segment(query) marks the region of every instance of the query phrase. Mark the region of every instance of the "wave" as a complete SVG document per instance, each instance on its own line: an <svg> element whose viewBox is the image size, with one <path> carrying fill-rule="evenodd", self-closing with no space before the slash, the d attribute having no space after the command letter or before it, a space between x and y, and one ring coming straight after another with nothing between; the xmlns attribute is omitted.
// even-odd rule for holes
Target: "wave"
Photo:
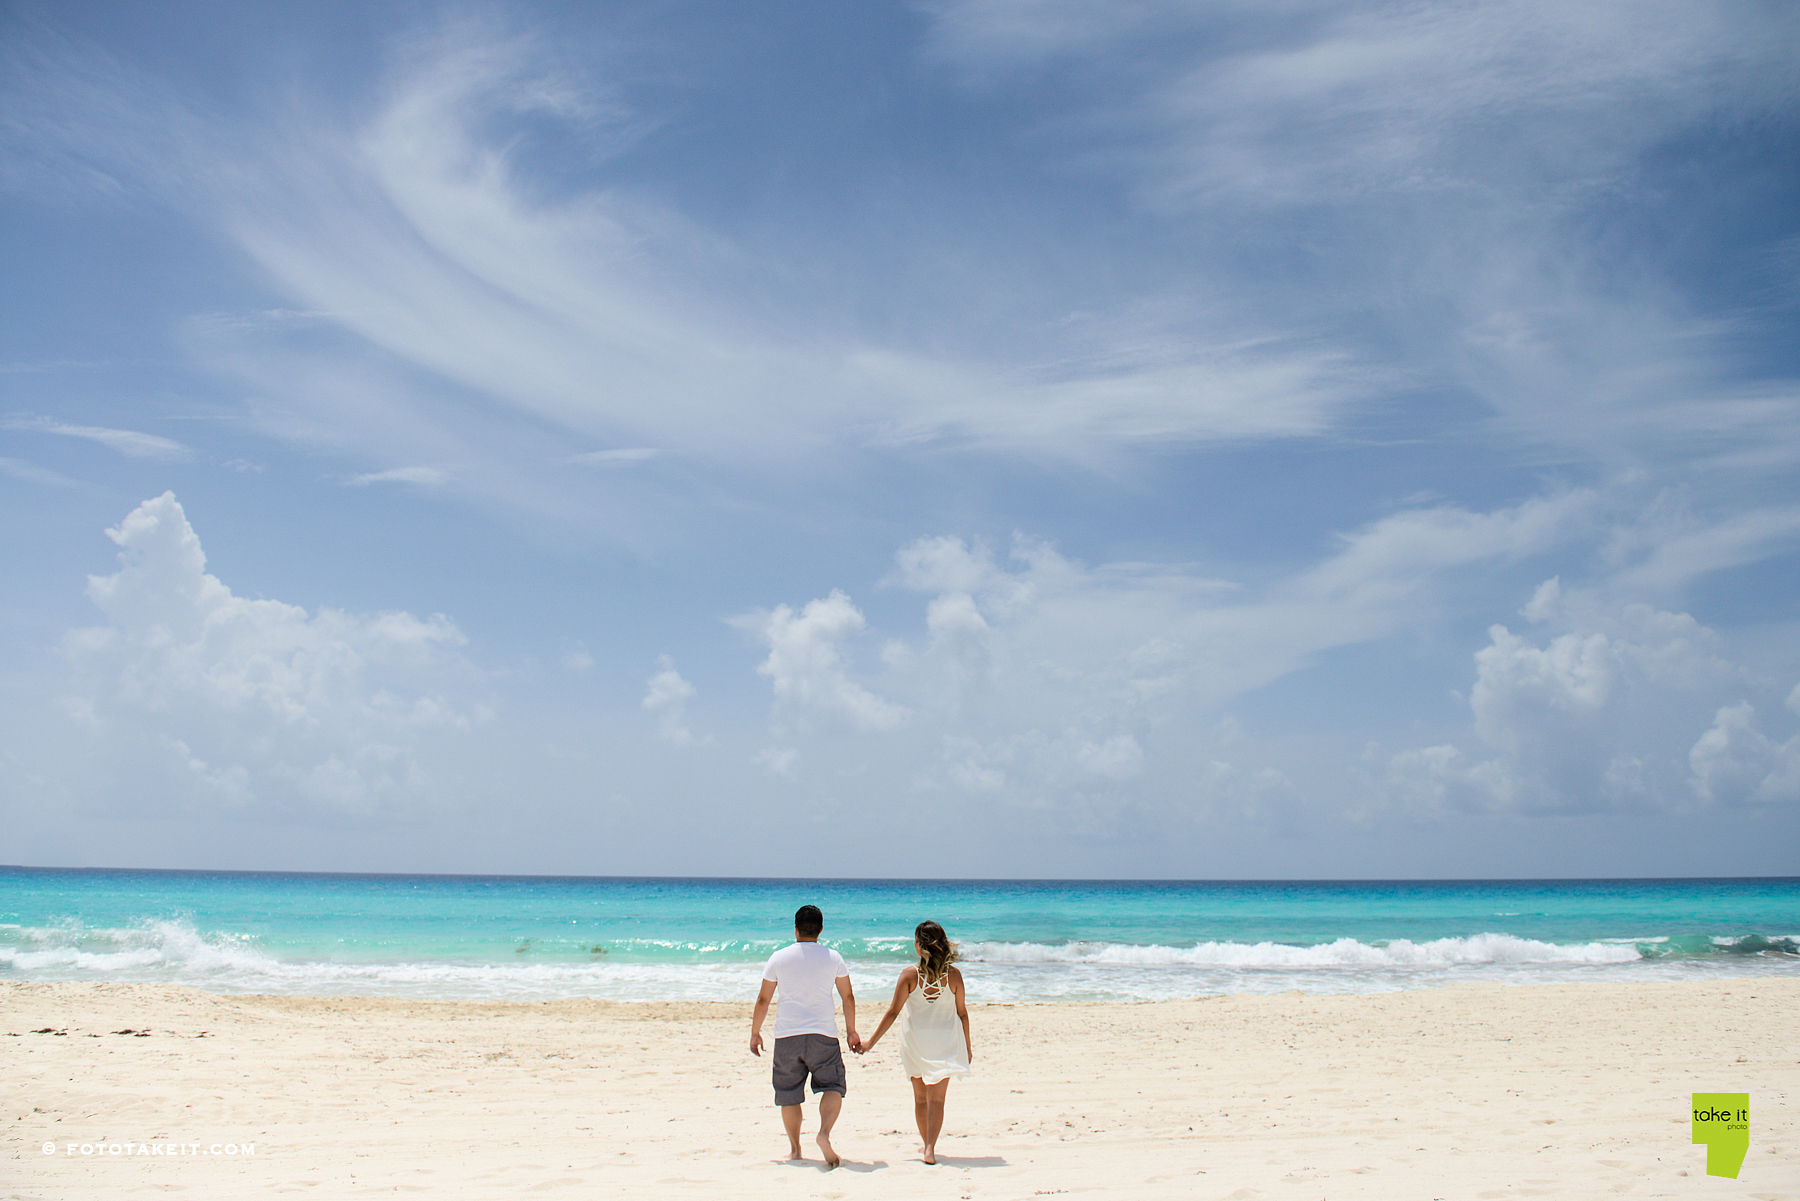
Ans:
<svg viewBox="0 0 1800 1201"><path fill-rule="evenodd" d="M123 929L42 928L18 930L27 946L0 946L0 971L52 979L100 979L184 985L228 993L263 992L306 995L365 994L465 999L512 999L583 996L641 999L720 999L744 992L745 961L663 964L593 962L474 962L452 959L363 961L279 958L254 945L247 935L201 932L184 920L158 920Z"/></svg>
<svg viewBox="0 0 1800 1201"><path fill-rule="evenodd" d="M973 943L963 947L964 957L972 961L1015 964L1044 963L1092 964L1140 967L1165 966L1245 968L1426 967L1478 964L1518 964L1623 963L1643 958L1635 946L1597 942L1563 945L1492 933L1468 937L1440 939L1417 943L1404 939L1376 945L1344 937L1328 944L1294 945L1275 943L1202 942L1190 948L1077 942L1062 945L1029 943Z"/></svg>
<svg viewBox="0 0 1800 1201"><path fill-rule="evenodd" d="M740 999L753 993L757 967L774 943L623 940L603 946L526 939L473 953L369 959L281 957L242 933L200 931L186 920L147 920L122 929L0 927L0 975L48 980L93 979L186 985L226 993L263 992L309 995L366 994L463 999L537 999L581 996L627 1000ZM968 941L962 955L989 1000L1136 999L1295 987L1324 991L1380 991L1467 979L1526 982L1584 978L1586 973L1629 973L1629 978L1677 978L1724 969L1790 970L1800 946L1795 936L1652 936L1561 944L1495 933L1421 941L1364 942L1349 938L1313 945L1211 941L1185 946L1089 942ZM871 939L839 942L861 987L887 988L903 942Z"/></svg>
<svg viewBox="0 0 1800 1201"><path fill-rule="evenodd" d="M13 927L9 932L21 945L0 946L0 965L20 972L60 969L107 973L177 965L202 972L276 966L279 961L254 947L249 936L226 933L203 934L185 920L147 921L132 927L116 929L90 929L77 926L38 928Z"/></svg>
<svg viewBox="0 0 1800 1201"><path fill-rule="evenodd" d="M28 970L57 967L104 971L179 964L203 970L273 970L288 958L270 953L255 936L225 932L201 932L185 919L146 919L124 928L89 928L74 924L35 928L0 924L0 966ZM421 962L470 960L584 963L607 957L612 962L760 962L787 941L771 939L725 939L699 940L640 938L608 939L527 936L476 943L464 941L432 951L414 947ZM847 958L911 959L911 940L899 938L832 939L831 944ZM349 960L358 956L346 946Z"/></svg>
<svg viewBox="0 0 1800 1201"><path fill-rule="evenodd" d="M963 956L971 961L1007 964L1091 964L1141 967L1166 966L1241 968L1411 968L1495 964L1616 964L1636 961L1723 956L1800 956L1800 936L1654 936L1560 944L1496 933L1415 942L1405 939L1369 944L1348 937L1322 944L1203 942L1190 947L1084 942L1062 944L975 942L964 945Z"/></svg>
<svg viewBox="0 0 1800 1201"><path fill-rule="evenodd" d="M1800 936L1768 937L1756 933L1732 938L1709 936L1672 936L1641 941L1639 945L1646 958L1700 957L1717 955L1734 956L1800 956Z"/></svg>

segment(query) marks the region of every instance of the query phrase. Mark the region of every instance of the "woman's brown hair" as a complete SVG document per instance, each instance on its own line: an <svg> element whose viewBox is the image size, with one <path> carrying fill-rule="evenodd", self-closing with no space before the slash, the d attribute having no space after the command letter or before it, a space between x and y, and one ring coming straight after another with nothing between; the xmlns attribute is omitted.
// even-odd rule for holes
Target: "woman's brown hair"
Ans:
<svg viewBox="0 0 1800 1201"><path fill-rule="evenodd" d="M951 942L943 928L936 922L928 920L920 923L915 930L915 939L921 954L919 965L922 985L935 985L941 983L947 975L949 966L959 958L957 946Z"/></svg>

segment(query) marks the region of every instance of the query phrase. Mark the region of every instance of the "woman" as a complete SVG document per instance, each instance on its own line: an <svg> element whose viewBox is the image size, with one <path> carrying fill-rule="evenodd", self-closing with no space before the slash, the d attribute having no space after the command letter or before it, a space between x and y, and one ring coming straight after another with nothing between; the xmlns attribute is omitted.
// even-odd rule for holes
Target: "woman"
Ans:
<svg viewBox="0 0 1800 1201"><path fill-rule="evenodd" d="M954 965L958 952L938 922L924 921L915 929L915 949L919 962L901 971L891 1004L872 1037L865 1040L860 1050L866 1054L899 1018L902 1067L912 1081L915 1117L923 1146L922 1159L927 1164L936 1164L935 1146L943 1121L944 1105L951 1076L967 1076L973 1057L962 975Z"/></svg>

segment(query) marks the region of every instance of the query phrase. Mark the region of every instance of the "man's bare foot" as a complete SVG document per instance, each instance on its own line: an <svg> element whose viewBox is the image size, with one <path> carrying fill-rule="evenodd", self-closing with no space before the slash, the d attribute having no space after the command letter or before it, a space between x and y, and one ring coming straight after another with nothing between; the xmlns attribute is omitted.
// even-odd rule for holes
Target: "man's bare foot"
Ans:
<svg viewBox="0 0 1800 1201"><path fill-rule="evenodd" d="M801 1147L797 1141L790 1144L790 1149L789 1160L799 1160L803 1158Z"/></svg>
<svg viewBox="0 0 1800 1201"><path fill-rule="evenodd" d="M820 1133L815 1138L828 1168L834 1168L840 1165L841 1159L835 1152L825 1134Z"/></svg>

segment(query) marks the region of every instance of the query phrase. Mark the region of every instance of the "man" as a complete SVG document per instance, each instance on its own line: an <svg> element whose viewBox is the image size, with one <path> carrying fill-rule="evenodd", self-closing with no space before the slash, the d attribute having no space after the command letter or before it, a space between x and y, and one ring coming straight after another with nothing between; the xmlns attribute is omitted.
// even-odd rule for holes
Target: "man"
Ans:
<svg viewBox="0 0 1800 1201"><path fill-rule="evenodd" d="M846 964L837 951L817 944L823 925L822 912L814 905L804 905L795 913L795 943L773 953L765 966L760 993L753 1011L750 1052L760 1058L763 1049L762 1028L772 999L780 999L773 1034L772 1081L790 1146L790 1159L801 1159L800 1139L805 1085L809 1077L820 1104L817 1143L829 1168L841 1163L829 1140L846 1091L846 1071L838 1039L832 991L841 996L847 1041L853 1051L862 1048L855 1024L855 1002Z"/></svg>

